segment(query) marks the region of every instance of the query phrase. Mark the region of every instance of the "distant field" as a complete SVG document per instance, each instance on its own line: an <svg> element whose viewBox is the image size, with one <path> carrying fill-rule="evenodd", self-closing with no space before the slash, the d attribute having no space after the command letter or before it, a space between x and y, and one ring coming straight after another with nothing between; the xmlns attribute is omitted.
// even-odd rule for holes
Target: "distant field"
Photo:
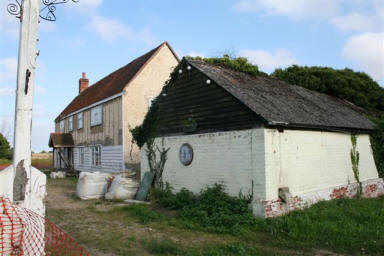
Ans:
<svg viewBox="0 0 384 256"><path fill-rule="evenodd" d="M36 154L32 154L32 166L33 166L39 169L48 169L53 167L52 160L53 162L52 153L38 153ZM1 170L12 164L12 161L7 159L0 159L0 170Z"/></svg>

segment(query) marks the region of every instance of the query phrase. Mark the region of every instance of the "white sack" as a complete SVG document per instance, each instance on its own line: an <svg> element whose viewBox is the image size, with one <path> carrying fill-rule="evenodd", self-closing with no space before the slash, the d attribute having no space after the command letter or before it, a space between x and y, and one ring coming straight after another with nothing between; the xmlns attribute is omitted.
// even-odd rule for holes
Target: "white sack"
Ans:
<svg viewBox="0 0 384 256"><path fill-rule="evenodd" d="M135 196L139 186L139 183L131 178L125 177L119 175L114 178L110 187L108 191L105 196L106 199L117 199L121 200L128 199L133 199Z"/></svg>
<svg viewBox="0 0 384 256"><path fill-rule="evenodd" d="M83 200L93 199L97 199L102 198L105 194L107 190L108 185L108 181L113 177L110 174L97 172L81 172L79 176L79 179L77 185L76 192L79 197Z"/></svg>
<svg viewBox="0 0 384 256"><path fill-rule="evenodd" d="M66 173L62 171L57 171L59 172L51 172L50 174L50 178L55 179L60 178L64 178L66 177Z"/></svg>

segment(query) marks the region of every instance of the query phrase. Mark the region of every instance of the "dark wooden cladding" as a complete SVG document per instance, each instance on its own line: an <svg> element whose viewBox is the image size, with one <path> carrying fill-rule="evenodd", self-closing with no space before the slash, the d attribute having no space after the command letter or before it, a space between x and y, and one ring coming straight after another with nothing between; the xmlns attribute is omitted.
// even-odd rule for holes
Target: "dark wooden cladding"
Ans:
<svg viewBox="0 0 384 256"><path fill-rule="evenodd" d="M198 70L194 68L188 71L184 65L183 73L172 81L165 96L159 101L158 132L162 135L171 135L184 134L186 123L191 118L197 125L196 130L187 134L247 129L260 126L263 122L257 115L232 95L219 86L213 81L208 85L206 82L208 78Z"/></svg>

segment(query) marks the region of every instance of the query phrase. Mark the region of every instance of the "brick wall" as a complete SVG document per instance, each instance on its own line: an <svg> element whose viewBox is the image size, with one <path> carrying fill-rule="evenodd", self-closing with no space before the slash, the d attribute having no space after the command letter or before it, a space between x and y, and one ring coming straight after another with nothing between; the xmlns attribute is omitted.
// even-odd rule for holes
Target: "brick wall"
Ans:
<svg viewBox="0 0 384 256"><path fill-rule="evenodd" d="M254 183L255 191L255 197L262 199L264 196L264 154L263 129L254 129L252 130L210 133L194 135L167 137L163 139L156 139L156 144L160 145L163 143L165 148L170 148L168 153L163 176L164 181L169 182L176 191L184 187L196 193L207 186L217 183L223 183L228 193L237 197L240 191L245 195L252 193L252 180L258 180ZM192 146L194 154L192 163L186 167L179 161L179 149L183 143L188 143ZM141 172L142 174L148 171L148 165L144 149L141 150ZM253 172L254 168L258 172Z"/></svg>
<svg viewBox="0 0 384 256"><path fill-rule="evenodd" d="M350 157L351 143L350 134L329 132L286 130L281 133L274 129L257 128L259 129L166 137L156 139L155 143L160 146L163 144L165 148L170 148L163 175L164 181L169 182L176 192L184 187L196 193L202 189L217 182L225 184L226 190L230 195L237 196L240 191L245 195L253 192L253 202L251 206L255 215L269 217L283 214L289 211L307 206L320 200L327 200L344 196L353 197L356 193L357 185L353 175ZM368 135L357 135L357 148L360 154L360 178L364 183L364 196L373 197L383 194L384 190L383 180L378 178ZM194 151L194 157L192 163L188 166L182 165L179 159L179 149L183 143L189 143ZM282 187L288 187L293 199L288 203L284 203L279 199L278 190ZM141 174L149 171L146 155L143 147L141 151Z"/></svg>

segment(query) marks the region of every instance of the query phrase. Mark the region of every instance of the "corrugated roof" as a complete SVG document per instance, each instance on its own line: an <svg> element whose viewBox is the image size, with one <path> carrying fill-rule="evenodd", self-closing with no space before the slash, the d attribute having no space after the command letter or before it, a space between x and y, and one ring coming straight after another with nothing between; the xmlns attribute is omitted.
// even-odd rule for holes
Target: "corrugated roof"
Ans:
<svg viewBox="0 0 384 256"><path fill-rule="evenodd" d="M267 121L268 125L275 126L307 127L318 128L322 127L372 130L375 126L371 121L356 111L357 107L350 103L334 97L314 91L309 90L299 86L287 84L287 83L274 78L262 76L252 76L198 60L187 59L187 61L193 66L198 69L235 97L253 111Z"/></svg>
<svg viewBox="0 0 384 256"><path fill-rule="evenodd" d="M50 136L49 143L49 147L57 148L58 147L74 147L74 141L71 133L51 133Z"/></svg>
<svg viewBox="0 0 384 256"><path fill-rule="evenodd" d="M143 55L133 60L133 61L108 75L91 86L90 86L85 90L73 99L71 103L65 108L55 120L55 122L71 113L81 109L102 100L122 92L127 84L129 83L142 68L158 51L163 45L167 45L172 52L176 58L178 58L168 43L165 42Z"/></svg>

